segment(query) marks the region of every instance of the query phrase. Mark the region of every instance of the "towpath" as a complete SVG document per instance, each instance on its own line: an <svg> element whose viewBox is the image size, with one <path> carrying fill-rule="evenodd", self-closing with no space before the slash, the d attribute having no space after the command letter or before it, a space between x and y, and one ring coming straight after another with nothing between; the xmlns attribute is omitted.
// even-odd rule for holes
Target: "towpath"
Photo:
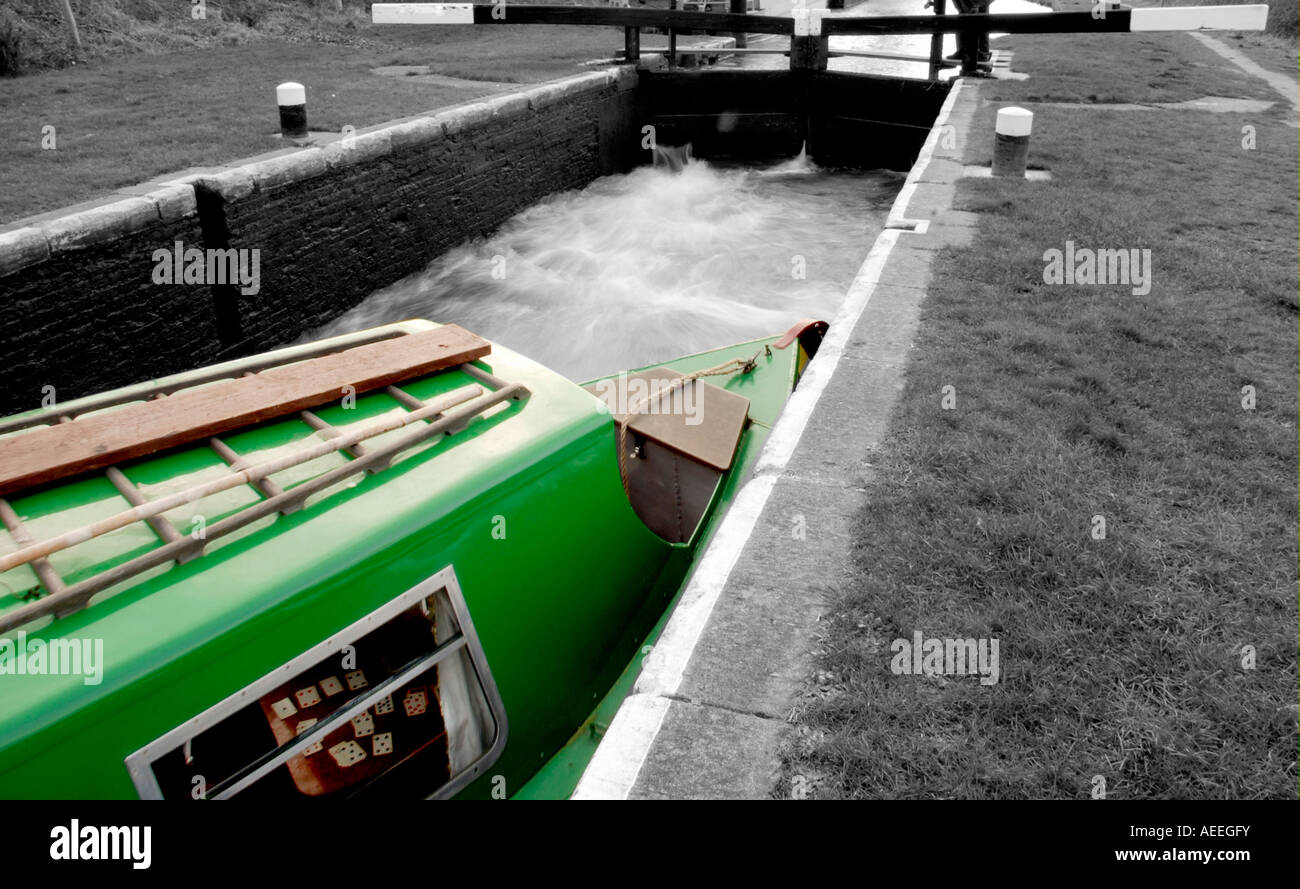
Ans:
<svg viewBox="0 0 1300 889"><path fill-rule="evenodd" d="M891 225L875 240L825 343L769 441L753 478L737 498L628 698L615 716L575 798L757 798L854 793L889 795L885 786L858 786L872 761L889 782L913 782L900 792L956 795L975 792L947 773L932 732L956 730L911 687L865 700L828 669L834 659L854 658L865 676L888 656L858 649L870 626L843 623L845 593L863 584L853 554L865 546L861 515L877 478L903 470L882 458L891 416L900 409L915 341L922 341L921 308L944 286L951 302L953 285L932 277L937 257L967 256L992 212L1005 215L1008 198L973 213L989 196L968 197L955 209L966 164L988 163L999 81L962 81L955 87L891 214ZM1086 58L1058 67L1050 51L1038 52L1022 102L1038 93L1073 101L1071 107L1041 107L1050 134L1039 138L1039 156L1054 160L1110 157L1122 132L1126 147L1113 164L1142 166L1147 190L1186 170L1190 160L1167 144L1171 127L1197 134L1200 146L1214 133L1231 135L1224 150L1238 166L1256 156L1285 181L1286 155L1243 154L1245 132L1265 146L1296 119L1286 103L1247 119L1202 98L1217 95L1265 99L1266 91L1241 76L1252 69L1224 52L1219 59L1184 33L1143 37L1144 58L1123 58L1137 40L1109 47L1110 64L1138 67L1138 80ZM1090 724L1078 727L1086 755L1035 736L1037 746L1019 750L1013 741L989 746L988 772L1043 757L1056 768L1092 777L1096 764L1116 755L1109 734ZM1063 225L1086 226L1098 207L1118 200L1110 191L1056 205L1048 184L1038 198L1017 188L1015 200ZM1256 613L1274 601L1294 603L1294 573L1288 591L1265 583L1259 601L1228 598L1219 613L1249 638L1274 632ZM1294 421L1294 340L1289 347L1252 365L1250 375L1269 380L1282 402L1276 416ZM873 557L890 559L880 570L898 570L901 599L925 593L924 578L907 578L907 564L927 564L920 553L889 550L890 537ZM962 550L955 536L926 538L921 527L909 539L935 548L931 561L950 549L973 565L994 557L980 550ZM1214 774L1214 780L1268 795L1280 775ZM1103 670L1153 655L1098 645L1091 659ZM1294 466L1270 482L1294 521ZM849 750L859 759L857 777L817 773L844 759ZM833 713L819 722L800 715L814 699L833 702ZM1150 220L1173 257L1189 247L1185 235L1175 237ZM1276 226L1294 247L1294 192L1285 192L1291 207ZM1269 676L1269 688L1280 687L1279 701L1294 699L1294 676ZM1007 775L1025 796L1048 793L1018 772ZM1061 186L1072 194L1098 180L1077 173ZM961 353L963 332L949 330L938 344ZM1151 127L1123 126L1136 115L1151 115ZM988 737L1011 737L996 726L974 727ZM1014 716L1034 704L1020 701L1001 707ZM1262 713L1272 709L1271 691L1252 705ZM938 406L937 386L914 395ZM1005 592L1006 602L1029 596L1013 584ZM1285 138L1294 182L1294 134ZM1113 78L1109 93L1099 99L1097 81ZM1292 79L1275 87L1292 98L1297 87ZM1243 753L1250 762L1266 762L1268 751ZM1171 374L1182 381L1201 372L1190 367ZM1112 359L1094 356L1078 366L1092 368ZM1103 39L1095 36L1082 52L1097 53ZM1262 327L1286 339L1287 324ZM1033 463L1023 471L1036 479L1045 466ZM888 727L861 715L884 712ZM1294 534L1282 533L1280 545L1294 547ZM1186 676L1170 675L1163 680L1177 687ZM980 756L971 739L956 744ZM907 479L892 479L893 488L908 490ZM1087 782L1075 786L1076 795L1089 793ZM1078 690L1063 686L1054 694L1072 695ZM1069 795L1071 790L1053 785L1051 793ZM1183 719L1182 711L1152 717ZM1061 632L1047 624L1033 632ZM1224 219L1239 212L1223 205ZM1036 273L1017 269L1015 279Z"/></svg>

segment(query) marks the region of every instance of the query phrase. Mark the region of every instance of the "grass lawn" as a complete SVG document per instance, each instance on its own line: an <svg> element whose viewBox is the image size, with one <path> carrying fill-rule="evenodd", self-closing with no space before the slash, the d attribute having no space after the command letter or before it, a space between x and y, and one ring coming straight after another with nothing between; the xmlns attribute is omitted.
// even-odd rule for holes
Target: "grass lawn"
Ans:
<svg viewBox="0 0 1300 889"><path fill-rule="evenodd" d="M1242 34L1229 34L1227 35L1213 35L1229 46L1240 50L1262 67L1295 79L1298 72L1298 56L1296 43L1268 35Z"/></svg>
<svg viewBox="0 0 1300 889"><path fill-rule="evenodd" d="M1037 106L1030 159L1054 171L1051 183L963 180L956 206L982 214L975 246L940 253L891 434L862 472L868 505L856 519L855 576L831 609L816 671L794 714L782 791L799 775L820 798L1089 798L1103 778L1107 798L1297 797L1297 138L1290 106L1280 101L1270 111L1249 115L1175 111L1131 112ZM1030 80L988 82L966 154L967 163L989 162L995 106L1032 101L1175 101L1206 95L1280 99L1184 34L1122 37L1022 37L1003 42ZM1044 252L1069 240L1082 247L1150 248L1153 269L1151 293L1138 297L1127 288L1044 284ZM892 674L891 641L924 636L1000 639L1001 682ZM940 392L954 385L957 407L944 411ZM1257 149L1242 149L1244 126L1255 127ZM1243 409L1244 386L1256 390L1254 410ZM1105 538L1094 539L1095 515L1105 517ZM1255 651L1254 669L1242 667L1246 645Z"/></svg>
<svg viewBox="0 0 1300 889"><path fill-rule="evenodd" d="M1209 35L1232 47L1243 51L1264 68L1296 78L1298 65L1297 44L1297 20L1299 16L1297 4L1288 0L1273 0L1270 5L1266 32L1219 32ZM1255 4L1258 0L1177 0L1129 0L1129 5L1142 7L1184 5L1214 5Z"/></svg>
<svg viewBox="0 0 1300 889"><path fill-rule="evenodd" d="M370 74L372 68L387 65L429 65L432 72L472 80L529 83L582 72L581 62L610 55L621 46L621 30L604 28L503 26L471 29L362 25L357 46L273 39L160 54L141 54L0 80L0 116L9 135L0 145L4 187L0 191L0 223L90 199L117 188L188 167L224 162L279 148L275 84L294 79L307 87L309 123L313 129L338 131L345 124L361 127L480 97L495 91L491 83L444 86ZM43 127L55 126L57 151L41 150Z"/></svg>

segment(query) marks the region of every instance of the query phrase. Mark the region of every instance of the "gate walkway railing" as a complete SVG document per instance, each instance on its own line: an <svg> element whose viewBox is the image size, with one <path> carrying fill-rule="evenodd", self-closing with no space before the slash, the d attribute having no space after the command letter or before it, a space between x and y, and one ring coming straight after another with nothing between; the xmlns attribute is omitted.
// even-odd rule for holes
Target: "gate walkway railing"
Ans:
<svg viewBox="0 0 1300 889"><path fill-rule="evenodd" d="M1251 5L1132 8L1101 0L1090 11L994 14L944 15L944 0L936 0L936 14L865 16L831 10L795 9L790 17L729 12L723 13L617 7L515 5L503 0L490 4L450 3L375 3L371 9L375 24L496 25L580 25L624 28L625 60L631 63L640 60L640 28L666 29L670 37L670 49L655 52L698 52L675 47L676 34L714 31L790 36L791 69L824 69L828 58L837 54L828 48L828 37L840 35L934 34L929 59L932 80L940 69L941 35L952 33L980 34L993 32L1015 34L1205 30L1263 31L1269 9L1266 4Z"/></svg>

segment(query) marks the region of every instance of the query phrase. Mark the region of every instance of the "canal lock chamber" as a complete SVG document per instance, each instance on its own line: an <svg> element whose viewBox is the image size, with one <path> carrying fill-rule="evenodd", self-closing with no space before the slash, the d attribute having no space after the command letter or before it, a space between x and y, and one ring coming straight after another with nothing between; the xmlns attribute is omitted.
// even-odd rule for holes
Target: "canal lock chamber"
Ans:
<svg viewBox="0 0 1300 889"><path fill-rule="evenodd" d="M68 399L283 345L347 324L383 323L374 301L398 287L415 294L425 282L441 280L432 299L390 300L406 314L460 322L580 380L777 331L790 316L832 316L908 171L951 87L947 83L815 70L639 70L623 65L364 129L345 141L239 160L161 185L157 192L14 227L0 244L0 288L13 296L0 336L20 356L0 414L31 408L47 384ZM260 251L260 280L256 294L218 283L155 284L138 259L178 243ZM646 127L660 146L692 145L696 178L674 183L654 179ZM608 346L604 359L582 367L571 363L574 330ZM506 257L505 293L479 278L498 256ZM549 339L529 321L552 316L558 334ZM550 245L527 230L537 221L563 245ZM605 201L585 234L573 222ZM534 330L531 339L517 336L497 322ZM707 252L692 258L679 252L692 241ZM807 261L808 277L795 275L799 255ZM487 260L467 278L474 256ZM616 330L592 320L627 322ZM59 313L39 311L55 299ZM76 241L52 235L76 230ZM665 219L646 210L662 205Z"/></svg>

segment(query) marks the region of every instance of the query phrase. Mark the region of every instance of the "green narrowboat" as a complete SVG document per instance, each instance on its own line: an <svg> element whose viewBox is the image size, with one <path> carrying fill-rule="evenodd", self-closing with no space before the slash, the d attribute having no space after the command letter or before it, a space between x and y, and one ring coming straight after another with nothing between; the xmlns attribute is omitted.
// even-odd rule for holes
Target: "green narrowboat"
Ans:
<svg viewBox="0 0 1300 889"><path fill-rule="evenodd" d="M786 333L580 384L456 326L413 320L272 352L36 410L0 423L0 798L564 798L570 795L704 547L821 339L825 324L804 322Z"/></svg>

